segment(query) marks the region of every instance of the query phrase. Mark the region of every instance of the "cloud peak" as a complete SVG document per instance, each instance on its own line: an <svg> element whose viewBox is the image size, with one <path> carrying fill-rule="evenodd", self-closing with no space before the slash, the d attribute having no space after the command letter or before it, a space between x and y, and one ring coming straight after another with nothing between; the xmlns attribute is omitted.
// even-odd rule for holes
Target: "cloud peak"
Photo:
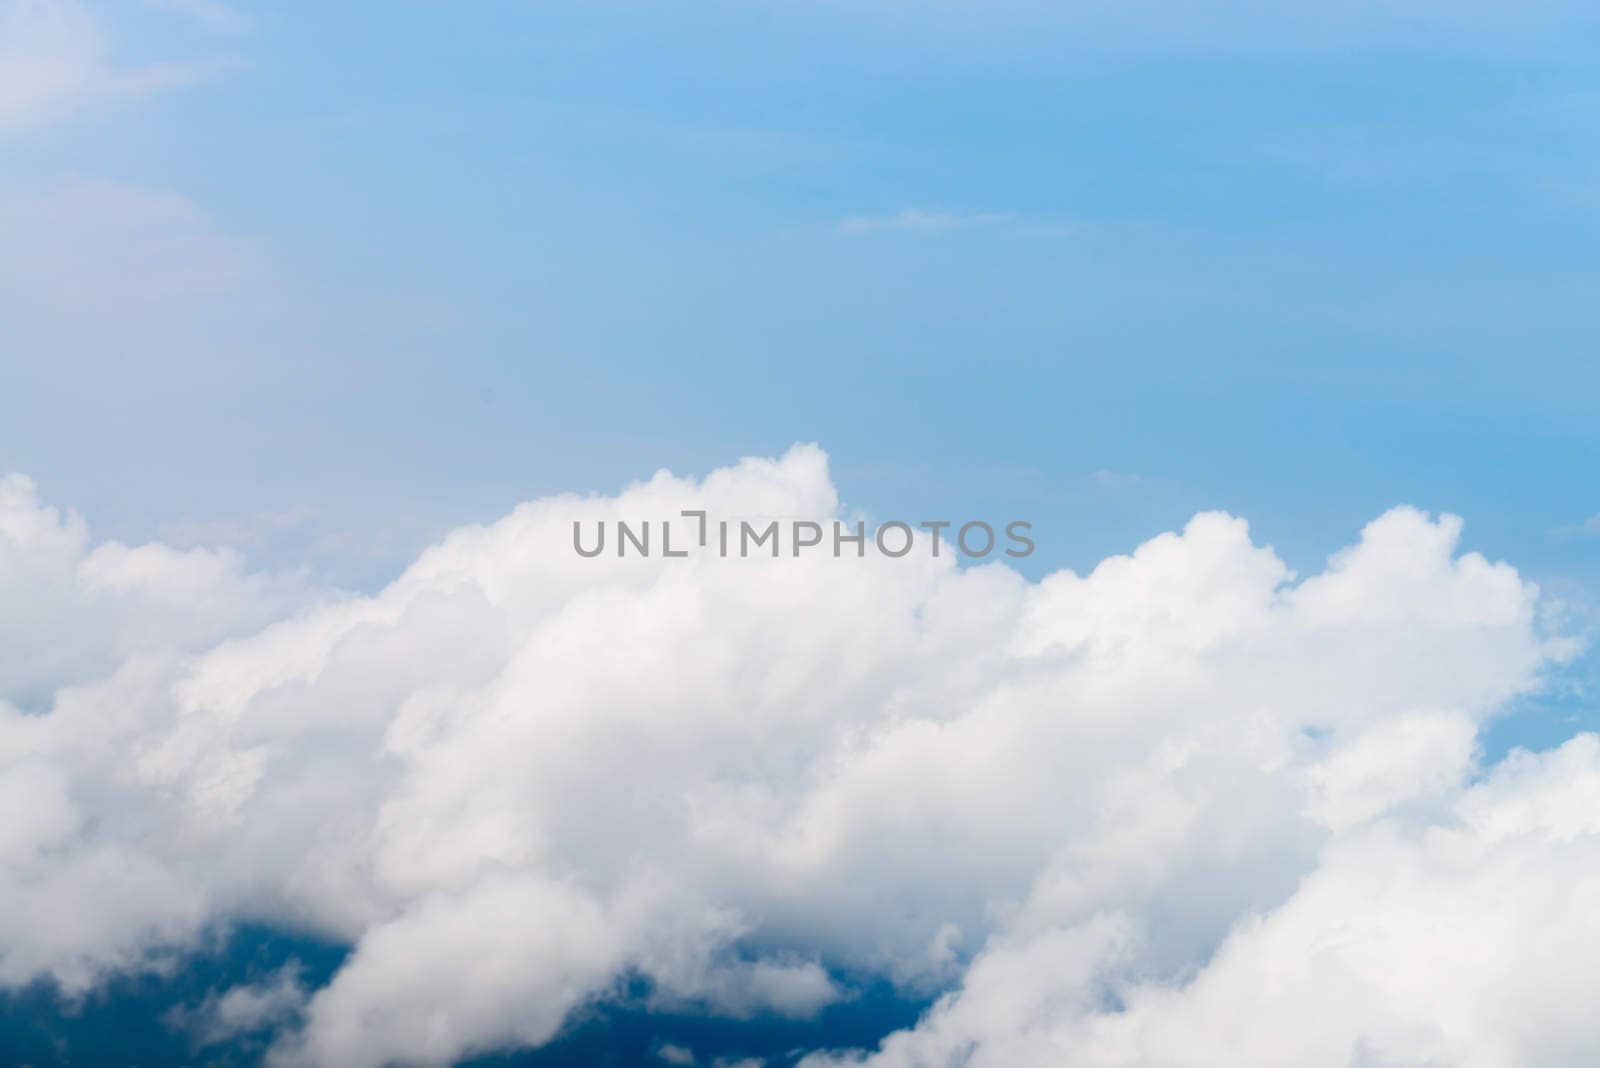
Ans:
<svg viewBox="0 0 1600 1068"><path fill-rule="evenodd" d="M547 1042L574 1013L642 977L657 1011L806 1017L853 993L839 975L882 976L918 995L951 991L921 1024L870 1056L874 1065L1100 1063L1221 1063L1204 1050L1249 1049L1258 1063L1322 1063L1297 1038L1317 997L1331 997L1339 1045L1468 1063L1467 1050L1585 1048L1591 1037L1550 987L1544 1038L1529 1037L1483 1013L1509 960L1532 999L1561 977L1530 956L1452 956L1452 1000L1430 1005L1382 953L1444 951L1426 934L1390 939L1384 925L1436 903L1491 932L1576 920L1558 888L1590 882L1600 764L1594 739L1512 762L1476 786L1476 731L1562 652L1536 628L1537 592L1510 568L1458 550L1460 521L1400 508L1379 517L1320 573L1297 581L1239 518L1209 512L1081 575L1062 570L1034 584L1002 565L959 567L951 558L581 559L570 550L570 522L707 510L834 519L839 504L821 449L803 446L691 479L663 471L612 496L557 496L523 504L495 523L453 531L374 596L340 594L249 572L229 553L95 543L82 520L47 509L26 479L0 483L0 797L29 800L0 836L0 984L48 978L78 992L239 922L299 930L354 947L329 984L309 991L284 976L189 1011L197 1032L275 1026L275 1065L446 1065L480 1052ZM1258 1003L1262 978L1304 960L1334 914L1358 930L1337 975L1294 973L1273 988L1283 1013L1235 1016L1214 1006ZM1520 886L1532 890L1528 914L1507 912Z"/></svg>

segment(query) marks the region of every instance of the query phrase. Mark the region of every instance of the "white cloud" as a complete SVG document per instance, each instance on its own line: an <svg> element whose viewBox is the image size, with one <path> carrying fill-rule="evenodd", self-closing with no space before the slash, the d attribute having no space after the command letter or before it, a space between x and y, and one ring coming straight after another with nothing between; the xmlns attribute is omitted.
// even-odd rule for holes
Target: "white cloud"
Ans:
<svg viewBox="0 0 1600 1068"><path fill-rule="evenodd" d="M887 217L853 217L840 222L840 230L849 233L862 233L881 230L892 230L933 232L992 225L1010 221L1014 217L1009 213L988 212L965 214L926 211L914 208L909 208Z"/></svg>
<svg viewBox="0 0 1600 1068"><path fill-rule="evenodd" d="M696 1058L692 1051L686 1047L670 1043L662 1043L655 1052L658 1058L671 1065L689 1066L696 1064Z"/></svg>
<svg viewBox="0 0 1600 1068"><path fill-rule="evenodd" d="M94 180L35 190L0 185L0 240L9 253L0 256L0 304L25 338L48 338L50 352L76 357L85 351L127 362L130 342L139 342L138 355L159 360L161 346L197 348L196 329L183 326L186 317L200 316L202 326L215 330L220 308L243 316L244 292L253 291L257 299L272 299L271 282L259 257L242 243L226 236L197 204L175 192Z"/></svg>
<svg viewBox="0 0 1600 1068"><path fill-rule="evenodd" d="M208 28L221 32L241 32L254 26L253 16L222 0L146 0L147 5L153 8L194 19Z"/></svg>
<svg viewBox="0 0 1600 1068"><path fill-rule="evenodd" d="M148 665L208 648L229 635L254 631L315 599L317 592L299 574L267 575L249 573L237 553L196 548L180 551L158 543L132 547L113 541L93 544L82 518L43 505L33 482L22 475L0 476L0 638L0 699L31 707L72 684L96 681L118 670L135 672Z"/></svg>
<svg viewBox="0 0 1600 1068"><path fill-rule="evenodd" d="M1142 477L1136 474L1124 473L1102 468L1090 473L1089 480L1101 488L1114 490L1127 488L1138 485L1143 481Z"/></svg>
<svg viewBox="0 0 1600 1068"><path fill-rule="evenodd" d="M573 1011L642 976L660 1010L808 1015L846 996L827 969L886 975L916 991L956 988L918 1028L886 1043L876 1065L1275 1064L1320 1034L1348 1061L1588 1064L1563 983L1600 960L1580 931L1564 964L1538 954L1587 913L1579 888L1600 876L1600 756L1593 738L1507 764L1474 786L1476 729L1568 649L1538 632L1539 593L1510 567L1458 552L1460 521L1401 508L1378 518L1319 574L1299 580L1235 518L1208 513L1082 575L1061 571L1033 584L1002 566L957 568L950 558L579 559L570 546L572 520L659 518L701 506L714 514L833 518L839 506L821 451L800 446L779 460L748 460L695 481L662 473L613 497L556 497L523 505L495 524L457 529L374 597L316 594L194 551L95 546L81 521L51 512L17 479L0 520L0 628L0 700L24 690L39 715L0 710L0 796L38 799L0 838L0 983L52 976L72 990L182 948L219 923L252 920L348 941L354 952L273 1049L279 1065L447 1064L471 1053L547 1041ZM1411 961L1433 953L1451 973L1433 998Z"/></svg>
<svg viewBox="0 0 1600 1068"><path fill-rule="evenodd" d="M300 979L301 970L297 961L291 961L260 982L231 987L223 991L213 991L198 1005L191 1007L180 1006L167 1014L165 1019L169 1026L190 1033L197 1047L219 1044L233 1038L279 1025L297 1016L303 1009L308 994Z"/></svg>
<svg viewBox="0 0 1600 1068"><path fill-rule="evenodd" d="M1332 842L1289 900L1263 916L1243 918L1208 963L1188 981L1112 980L1103 969L1130 937L1130 923L1111 914L994 942L968 972L964 987L914 1030L894 1036L866 1064L876 1068L962 1064L977 1068L1024 1064L1211 1066L1456 1066L1462 1068L1590 1064L1600 1053L1600 1039L1584 974L1600 959L1600 931L1593 922L1600 851L1600 739L1585 734L1548 755L1517 755L1482 784L1452 791L1449 812L1436 822L1378 822ZM1113 991L1118 1009L1105 1009L1106 991ZM833 1061L818 1056L807 1063L814 1068Z"/></svg>
<svg viewBox="0 0 1600 1068"><path fill-rule="evenodd" d="M1579 523L1569 525L1557 528L1554 532L1559 537L1600 537L1600 514L1596 514Z"/></svg>
<svg viewBox="0 0 1600 1068"><path fill-rule="evenodd" d="M0 0L0 131L57 119L90 104L145 96L161 90L190 83L204 76L211 66L197 63L168 63L122 66L112 60L109 30L91 8L74 0Z"/></svg>

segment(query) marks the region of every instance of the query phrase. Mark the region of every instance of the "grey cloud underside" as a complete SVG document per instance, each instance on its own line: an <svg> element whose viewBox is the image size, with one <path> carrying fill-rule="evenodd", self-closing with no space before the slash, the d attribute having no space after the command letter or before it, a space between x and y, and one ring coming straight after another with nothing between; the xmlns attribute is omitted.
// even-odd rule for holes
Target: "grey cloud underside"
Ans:
<svg viewBox="0 0 1600 1068"><path fill-rule="evenodd" d="M808 1065L940 1066L1592 1064L1600 1035L1574 977L1600 964L1600 748L1592 736L1479 769L1479 728L1573 647L1540 631L1540 594L1510 567L1458 552L1460 522L1400 508L1377 519L1320 573L1299 580L1234 517L1208 513L1082 575L1062 571L1033 584L1001 565L958 568L949 558L578 559L570 523L671 516L686 508L828 521L841 515L822 451L802 445L778 460L746 460L696 481L661 473L614 496L560 497L524 504L494 525L458 529L371 598L318 590L297 576L254 575L231 554L94 543L82 521L47 508L25 478L0 481L0 796L10 817L0 829L0 983L17 988L46 976L70 995L144 967L228 924L267 923L354 947L330 981L314 989L289 972L185 1010L198 1030L288 1021L268 1057L275 1065L444 1065L487 1050L538 1046L626 977L643 977L657 1012L807 1017L851 995L838 973L885 976L913 998L946 992L917 1025L864 1052L815 1051Z"/></svg>

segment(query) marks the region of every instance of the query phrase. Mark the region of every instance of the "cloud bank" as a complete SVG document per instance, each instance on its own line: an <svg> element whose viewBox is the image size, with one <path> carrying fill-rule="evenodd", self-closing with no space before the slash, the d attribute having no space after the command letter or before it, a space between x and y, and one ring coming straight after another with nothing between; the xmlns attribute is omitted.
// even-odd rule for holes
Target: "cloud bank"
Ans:
<svg viewBox="0 0 1600 1068"><path fill-rule="evenodd" d="M661 473L614 496L561 496L524 504L494 524L457 529L372 597L318 589L297 575L253 575L231 554L93 542L81 520L50 509L20 476L0 484L0 984L52 981L70 998L115 972L168 966L212 932L243 921L316 934L354 947L330 984L307 990L293 972L172 1011L204 1041L281 1020L269 1063L288 1066L445 1065L479 1052L543 1044L578 1010L641 984L661 1011L806 1017L854 993L846 975L884 975L910 992L945 994L918 1025L871 1050L809 1050L807 1068L1038 1065L1580 1065L1600 1053L1583 981L1600 963L1600 740L1582 734L1554 751L1478 766L1480 727L1573 649L1539 628L1539 592L1510 566L1459 551L1460 520L1399 508L1376 519L1319 573L1299 579L1236 518L1211 512L1092 569L1030 582L1000 564L962 568L946 557L581 559L571 549L571 524L675 516L681 509L826 521L844 517L821 450L799 445L780 459L748 459L696 481Z"/></svg>

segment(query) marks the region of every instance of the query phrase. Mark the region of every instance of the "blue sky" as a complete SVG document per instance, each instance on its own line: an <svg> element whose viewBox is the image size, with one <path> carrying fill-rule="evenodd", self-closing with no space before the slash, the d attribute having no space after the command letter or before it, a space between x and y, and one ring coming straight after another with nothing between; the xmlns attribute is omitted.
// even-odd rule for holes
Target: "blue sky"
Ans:
<svg viewBox="0 0 1600 1068"><path fill-rule="evenodd" d="M169 927L196 969L174 989L133 971L88 1018L98 1040L134 1018L154 1057L189 1048L153 1004L214 1016L223 972L292 1004L229 1047L247 1061L270 1045L292 1064L346 1064L338 1015L389 1021L402 1042L420 994L362 1003L363 980L424 960L435 928L515 892L571 922L634 932L610 849L689 858L652 931L725 905L754 917L738 936L690 930L701 972L660 968L661 947L551 947L513 930L513 978L565 953L594 969L513 1005L453 1054L533 1046L520 1006L649 976L669 1002L626 1003L540 1063L683 1038L712 1054L871 1045L946 993L1007 976L1005 952L1051 926L1059 841L1162 855L1171 870L1106 880L1148 942L1111 995L1060 995L1074 1037L1125 1008L1165 1025L1144 982L1201 975L1238 916L1293 916L1295 885L1343 886L1345 857L1385 847L1371 811L1426 840L1405 861L1431 871L1427 831L1543 809L1517 792L1584 778L1600 658L1540 644L1552 633L1588 639L1600 614L1600 20L1580 4L1497 5L838 0L440 5L0 2L0 735L42 709L61 737L15 780L58 820L40 819L38 858L149 849L151 899L206 902L175 919L132 891L92 948L121 962L126 931ZM388 593L378 593L446 533L558 492L611 493L662 468L691 477L818 442L843 505L877 518L1032 521L1026 595L994 577L817 576L817 602L779 581L728 594L717 571L695 572L693 606L660 623L628 571L572 576L536 553L548 514L457 537ZM1005 789L948 799L973 784L924 737L855 764L857 732L890 740L926 704L942 738L1021 695L1053 748L978 738ZM1508 561L1545 592L1528 619L1516 584L1439 553L1441 526L1402 512L1293 598L1249 539L1306 577L1397 504L1465 518L1461 549ZM752 826L624 824L605 769L615 749L623 780L700 803L731 775ZM1164 840L1168 809L1138 810L1124 838L1070 821L1117 805L1045 792L1118 775L1107 794L1192 804L1194 835ZM855 975L867 994L741 1032L747 970L777 961L774 1006ZM587 694L596 725L551 738L511 715L504 741L474 695L492 683L542 714ZM17 896L15 931L0 916L0 987L10 937L65 986L82 947L27 942L61 893ZM722 476L741 493L826 497L805 451ZM78 718L107 692L126 708L136 773L77 741ZM969 1041L1007 1065L1026 1063L958 999L907 1042ZM1059 704L1127 692L1127 747L1098 758L1099 726L1058 723ZM792 827L772 812L816 833L815 902L726 872L790 872ZM1093 567L1211 509L1249 519L1250 537L1208 521L1079 587L1045 575ZM379 874L372 887L310 881L291 861L321 855L327 825L373 828L326 863ZM500 866L507 825L602 889L570 899L522 854ZM0 1042L52 1043L35 989L0 1005ZM406 732L440 692L460 698L459 735L406 753ZM242 781L237 842L200 850L184 832ZM235 549L254 579L204 555L120 558L99 540ZM958 643L909 648L895 626L954 603ZM638 754L637 706L682 718L689 745ZM1282 782L1253 779L1257 719L1281 713ZM1007 660L1050 624L1083 642L1076 659ZM197 742L192 695L210 685L233 718ZM567 793L523 797L526 775L495 760L522 752ZM411 805L450 841L387 839ZM1263 922L1259 934L1268 962L1293 952L1294 923ZM456 846L490 874L408 870ZM1146 784L1142 760L1184 748L1203 755ZM1536 903L1545 853L1504 876ZM1290 800L1306 782L1332 796L1302 825ZM941 867L967 848L1002 890ZM591 579L617 616L597 622L575 590ZM567 624L547 663L537 601ZM723 736L725 706L776 718ZM960 811L921 854L922 814ZM94 536L78 540L44 505L81 512ZM478 761L483 794L464 791L453 753ZM1343 1064L1379 1064L1370 1025ZM1297 1002L1259 1013L1293 1032Z"/></svg>
<svg viewBox="0 0 1600 1068"><path fill-rule="evenodd" d="M1210 506L1238 511L1300 566L1311 566L1383 508L1402 501L1466 516L1471 544L1562 582L1596 579L1596 541L1573 533L1600 510L1595 454L1595 76L1583 16L1540 7L1515 20L1493 13L1322 16L1220 7L1211 14L948 4L600 5L489 6L447 19L423 7L278 5L250 14L163 4L102 12L109 66L177 65L184 83L117 100L90 99L6 132L6 185L14 194L90 180L185 198L198 216L188 235L150 226L125 239L248 260L250 276L178 296L219 321L146 338L134 327L65 361L72 309L13 335L0 458L115 533L146 536L174 523L245 524L280 514L327 546L319 564L362 585L382 580L432 533L553 489L619 484L663 465L688 471L814 439L830 450L846 498L876 512L1026 513L1041 525L1048 563L1081 566ZM361 527L373 508L389 516L382 544Z"/></svg>

